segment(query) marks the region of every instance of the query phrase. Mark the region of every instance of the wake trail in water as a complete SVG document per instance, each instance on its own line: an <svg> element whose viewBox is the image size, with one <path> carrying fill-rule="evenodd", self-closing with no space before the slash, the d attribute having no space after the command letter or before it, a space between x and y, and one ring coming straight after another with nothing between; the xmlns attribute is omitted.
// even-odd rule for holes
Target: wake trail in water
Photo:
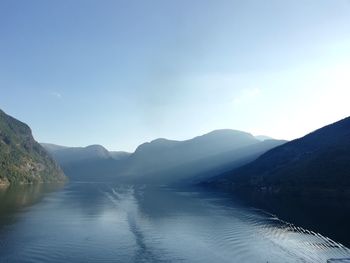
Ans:
<svg viewBox="0 0 350 263"><path fill-rule="evenodd" d="M256 232L260 235L264 237L276 247L278 247L287 253L297 258L302 262L324 262L331 257L332 258L337 258L341 259L350 257L350 249L339 243L331 239L313 231L305 229L280 219L275 215L259 209L253 209L255 212L255 217L249 215L249 220L251 220L256 228Z"/></svg>
<svg viewBox="0 0 350 263"><path fill-rule="evenodd" d="M132 262L152 262L158 263L172 262L169 260L163 259L164 255L166 255L165 251L160 252L155 252L154 248L149 247L146 240L145 234L140 225L137 221L138 208L137 201L134 196L135 195L135 191L133 187L128 187L127 189L123 188L123 189L112 188L110 192L106 190L105 194L109 200L121 210L124 212L127 225L130 232L135 242L136 246Z"/></svg>
<svg viewBox="0 0 350 263"><path fill-rule="evenodd" d="M157 224L153 224L147 221L148 217L153 218L153 214L147 215L140 213L139 200L143 198L145 189L139 189L132 187L122 187L118 188L112 188L104 192L106 196L120 212L124 214L125 222L136 245L132 262L167 262L182 261L182 256L190 256L194 257L190 262L210 262L215 258L221 262L230 262L233 257L235 262L249 262L261 254L262 262L278 262L282 258L287 262L304 262L311 263L326 262L330 259L342 259L350 257L350 250L341 244L320 234L279 219L274 215L258 209L230 206L221 206L215 203L221 198L204 200L199 194L185 193L181 194L180 210L171 208L171 203L165 207L172 213L166 215L165 219L166 227L161 229ZM188 203L203 206L206 213L201 217L196 216L196 211L184 213L181 209ZM197 250L205 253L201 255L193 253ZM150 213L158 208L153 205ZM174 244L178 247L169 247L169 244ZM178 230L174 233L173 228ZM191 248L185 246L187 243Z"/></svg>

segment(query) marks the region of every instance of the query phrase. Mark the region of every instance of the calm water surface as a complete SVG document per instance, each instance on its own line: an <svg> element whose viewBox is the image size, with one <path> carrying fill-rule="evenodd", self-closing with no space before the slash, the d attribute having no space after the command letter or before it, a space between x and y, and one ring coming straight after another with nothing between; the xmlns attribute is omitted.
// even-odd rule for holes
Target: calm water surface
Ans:
<svg viewBox="0 0 350 263"><path fill-rule="evenodd" d="M250 262L325 262L329 259L350 257L350 250L326 237L280 220L271 214L243 205L225 195L193 190L181 190L140 186L121 186L104 183L72 183L60 188L45 185L10 188L0 190L0 262Z"/></svg>

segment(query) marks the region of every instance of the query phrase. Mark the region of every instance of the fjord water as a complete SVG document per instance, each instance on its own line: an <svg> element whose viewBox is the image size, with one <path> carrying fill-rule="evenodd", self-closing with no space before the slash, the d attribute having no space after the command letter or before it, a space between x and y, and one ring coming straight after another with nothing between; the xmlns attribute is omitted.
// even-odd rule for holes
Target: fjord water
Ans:
<svg viewBox="0 0 350 263"><path fill-rule="evenodd" d="M326 237L280 220L276 217L261 210L245 206L239 202L223 194L193 190L181 190L157 187L107 184L108 183L70 183L62 187L54 187L45 185L14 187L0 190L0 262L264 262L326 262L330 259L350 257L350 250Z"/></svg>

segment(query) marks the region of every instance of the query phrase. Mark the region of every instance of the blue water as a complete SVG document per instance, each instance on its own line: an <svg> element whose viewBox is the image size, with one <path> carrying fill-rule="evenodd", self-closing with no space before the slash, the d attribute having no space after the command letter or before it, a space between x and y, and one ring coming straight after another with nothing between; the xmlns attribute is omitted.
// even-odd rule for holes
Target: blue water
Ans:
<svg viewBox="0 0 350 263"><path fill-rule="evenodd" d="M4 189L0 190L0 262L216 262L325 262L329 259L350 258L350 250L326 237L280 220L275 216L258 209L246 206L223 194L193 190L181 190L157 187L118 185L103 183L72 183L53 189L44 185Z"/></svg>

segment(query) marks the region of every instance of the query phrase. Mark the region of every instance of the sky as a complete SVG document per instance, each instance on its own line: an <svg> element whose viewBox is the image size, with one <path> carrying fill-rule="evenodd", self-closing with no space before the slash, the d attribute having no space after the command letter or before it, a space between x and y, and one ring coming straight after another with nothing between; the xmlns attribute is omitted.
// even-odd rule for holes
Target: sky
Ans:
<svg viewBox="0 0 350 263"><path fill-rule="evenodd" d="M0 5L0 109L30 125L37 141L70 146L84 146L92 144L101 144L111 150L133 151L139 144L159 137L180 140L187 139L218 129L228 128L246 131L256 135L266 135L276 138L289 140L300 137L316 129L350 115L350 0L295 0L291 1L269 0L147 0L63 0L57 1L35 0L1 0Z"/></svg>

